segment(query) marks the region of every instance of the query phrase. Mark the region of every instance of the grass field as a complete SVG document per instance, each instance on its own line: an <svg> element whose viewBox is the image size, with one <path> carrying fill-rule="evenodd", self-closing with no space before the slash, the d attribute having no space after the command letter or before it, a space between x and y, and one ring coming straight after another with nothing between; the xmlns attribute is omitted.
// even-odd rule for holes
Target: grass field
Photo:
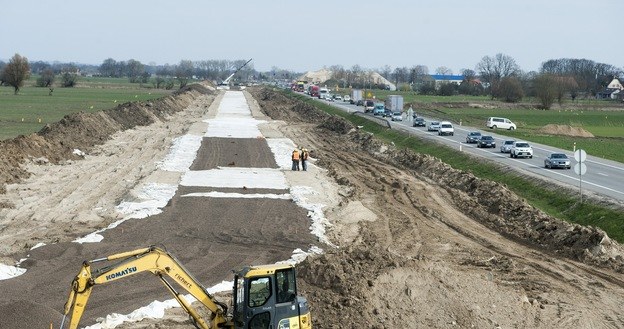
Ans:
<svg viewBox="0 0 624 329"><path fill-rule="evenodd" d="M58 121L68 114L81 111L92 112L112 108L119 104L131 101L142 101L162 97L169 94L174 90L155 89L142 87L138 84L130 84L127 79L103 78L81 78L76 87L70 88L55 87L51 96L48 88L34 87L34 76L26 84L17 95L14 95L12 87L0 87L0 140L16 137L21 134L29 134L40 130L45 124Z"/></svg>
<svg viewBox="0 0 624 329"><path fill-rule="evenodd" d="M473 173L475 176L505 184L508 188L534 206L555 217L574 223L595 226L601 228L613 239L624 244L624 213L619 209L615 209L588 201L578 203L578 195L561 193L560 190L553 190L545 188L536 181L508 171L493 163L480 160L463 153L459 153L454 149L394 130L383 127L363 117L351 115L334 107L318 101L292 93L285 93L290 97L295 97L300 100L311 104L329 113L340 116L359 126L364 130L372 133L378 138L387 142L393 142L397 148L408 148L419 153L433 155L454 168Z"/></svg>

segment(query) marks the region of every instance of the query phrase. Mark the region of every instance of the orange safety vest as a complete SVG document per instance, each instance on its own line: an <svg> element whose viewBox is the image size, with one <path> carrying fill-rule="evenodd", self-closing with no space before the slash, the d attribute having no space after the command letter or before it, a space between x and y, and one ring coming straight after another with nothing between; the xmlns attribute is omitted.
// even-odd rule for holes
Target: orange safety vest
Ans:
<svg viewBox="0 0 624 329"><path fill-rule="evenodd" d="M299 151L295 150L296 151L293 151L292 155L292 159L293 161L296 160L298 161L300 157Z"/></svg>

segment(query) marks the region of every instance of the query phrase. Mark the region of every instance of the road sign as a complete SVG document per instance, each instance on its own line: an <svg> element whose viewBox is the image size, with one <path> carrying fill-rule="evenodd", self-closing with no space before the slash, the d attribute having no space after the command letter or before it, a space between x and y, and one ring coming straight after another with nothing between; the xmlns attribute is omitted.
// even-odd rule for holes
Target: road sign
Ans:
<svg viewBox="0 0 624 329"><path fill-rule="evenodd" d="M577 162L581 163L585 161L587 159L587 155L586 153L583 149L579 149L574 152L574 158Z"/></svg>
<svg viewBox="0 0 624 329"><path fill-rule="evenodd" d="M577 175L585 175L585 174L587 170L587 166L582 162L580 162L576 164L575 163L574 170Z"/></svg>

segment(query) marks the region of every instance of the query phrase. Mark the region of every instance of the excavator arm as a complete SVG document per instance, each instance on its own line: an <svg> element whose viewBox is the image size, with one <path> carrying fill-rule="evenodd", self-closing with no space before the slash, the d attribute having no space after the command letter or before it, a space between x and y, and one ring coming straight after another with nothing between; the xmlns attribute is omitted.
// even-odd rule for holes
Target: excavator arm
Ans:
<svg viewBox="0 0 624 329"><path fill-rule="evenodd" d="M73 280L68 300L64 308L64 314L60 329L63 329L67 316L71 312L70 322L68 328L73 329L77 328L92 290L94 286L107 283L128 277L139 273L148 271L159 277L159 278L180 304L185 311L194 319L196 325L202 328L233 328L233 324L227 317L227 306L215 300L197 280L185 269L177 259L166 251L154 246L117 254L102 258L84 262L79 273ZM183 296L166 280L165 276L170 277L211 311L212 315L209 324L199 316L197 312ZM113 265L96 270L93 275L91 269L91 264L100 262L116 260L120 261Z"/></svg>

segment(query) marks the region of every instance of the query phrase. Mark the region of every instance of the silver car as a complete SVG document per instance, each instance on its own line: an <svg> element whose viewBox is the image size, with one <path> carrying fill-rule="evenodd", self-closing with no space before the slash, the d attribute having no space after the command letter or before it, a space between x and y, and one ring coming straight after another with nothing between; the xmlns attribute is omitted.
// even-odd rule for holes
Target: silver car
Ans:
<svg viewBox="0 0 624 329"><path fill-rule="evenodd" d="M431 121L427 129L429 131L438 131L440 128L440 122L438 121Z"/></svg>
<svg viewBox="0 0 624 329"><path fill-rule="evenodd" d="M571 162L567 155L562 153L552 153L548 155L544 161L544 164L545 168L559 168L570 169L571 167Z"/></svg>
<svg viewBox="0 0 624 329"><path fill-rule="evenodd" d="M510 153L511 151L511 147L512 147L515 140L505 140L502 144L500 148L500 152L503 153Z"/></svg>

